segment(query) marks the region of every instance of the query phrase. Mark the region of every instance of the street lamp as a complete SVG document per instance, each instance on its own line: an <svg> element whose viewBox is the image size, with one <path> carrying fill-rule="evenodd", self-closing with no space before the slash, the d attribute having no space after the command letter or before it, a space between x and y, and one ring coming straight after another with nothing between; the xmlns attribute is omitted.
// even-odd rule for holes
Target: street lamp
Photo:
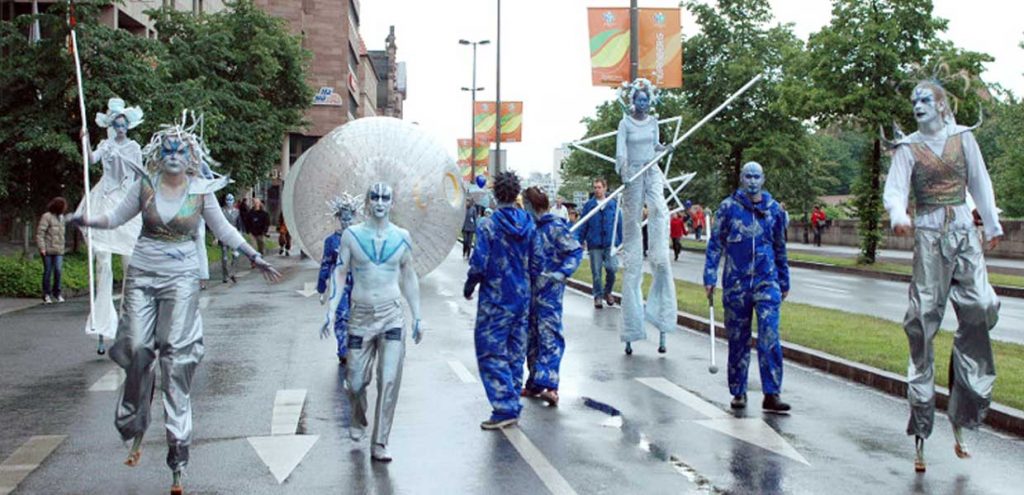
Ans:
<svg viewBox="0 0 1024 495"><path fill-rule="evenodd" d="M476 83L476 59L477 45L486 45L491 42L488 40L475 41L473 42L463 39L459 39L459 44L464 45L472 45L473 49L472 88L462 87L462 91L468 91L472 93L471 114L471 132L470 136L471 142L471 171L472 177L470 182L474 181L477 175L476 170L476 162L475 116L475 95L477 91L482 91L484 87L478 87Z"/></svg>

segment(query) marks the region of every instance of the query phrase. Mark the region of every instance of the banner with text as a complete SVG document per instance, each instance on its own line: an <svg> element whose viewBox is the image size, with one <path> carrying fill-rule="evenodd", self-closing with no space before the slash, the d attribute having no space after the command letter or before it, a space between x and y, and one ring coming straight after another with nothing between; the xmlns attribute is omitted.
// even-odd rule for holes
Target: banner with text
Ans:
<svg viewBox="0 0 1024 495"><path fill-rule="evenodd" d="M487 144L478 142L476 150L476 155L475 160L471 160L471 139L458 139L458 158L457 163L460 169L461 176L466 183L472 183L475 181L472 168L473 161L475 161L477 175L488 176L488 169L490 150Z"/></svg>
<svg viewBox="0 0 1024 495"><path fill-rule="evenodd" d="M682 86L682 35L680 10L676 8L666 9L643 8L639 10L639 51L638 76L649 79L660 88L677 88ZM628 8L588 8L588 21L593 85L617 87L624 81L629 81L630 19Z"/></svg>
<svg viewBox="0 0 1024 495"><path fill-rule="evenodd" d="M501 106L501 142L522 142L523 101L502 101ZM474 111L474 126L476 137L478 143L489 143L495 141L495 127L497 123L497 107L495 102L477 102Z"/></svg>

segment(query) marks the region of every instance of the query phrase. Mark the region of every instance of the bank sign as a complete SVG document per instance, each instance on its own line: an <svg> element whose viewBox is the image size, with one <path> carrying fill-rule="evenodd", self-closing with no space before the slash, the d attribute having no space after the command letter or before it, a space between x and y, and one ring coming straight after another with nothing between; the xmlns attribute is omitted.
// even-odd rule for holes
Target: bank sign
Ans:
<svg viewBox="0 0 1024 495"><path fill-rule="evenodd" d="M343 102L341 95L335 92L333 87L321 87L314 97L313 101L313 105L342 106Z"/></svg>

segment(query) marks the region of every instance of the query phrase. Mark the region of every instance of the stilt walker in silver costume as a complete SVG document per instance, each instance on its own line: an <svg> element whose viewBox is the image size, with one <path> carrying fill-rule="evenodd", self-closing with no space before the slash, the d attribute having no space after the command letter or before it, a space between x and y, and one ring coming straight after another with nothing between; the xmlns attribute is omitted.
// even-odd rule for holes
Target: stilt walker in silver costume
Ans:
<svg viewBox="0 0 1024 495"><path fill-rule="evenodd" d="M351 272L354 279L348 328L348 346L349 358L346 376L346 387L351 407L350 438L361 441L367 426L367 388L373 376L372 366L376 363L378 394L373 428L371 456L374 461L389 462L393 460L387 449L401 382L405 350L404 314L400 299L406 298L413 319L412 338L418 345L423 334L420 317L418 277L413 265L412 246L409 232L390 223L390 213L394 203L394 192L389 184L377 183L369 188L366 198L366 221L347 228L342 235L334 276L336 287L345 287L347 274ZM333 297L330 315L334 315L342 297Z"/></svg>
<svg viewBox="0 0 1024 495"><path fill-rule="evenodd" d="M270 282L279 279L281 275L259 255L226 220L213 193L227 184L228 178L205 179L200 171L211 160L201 138L194 133L195 121L191 125L164 126L143 150L148 170L140 170L141 179L130 188L123 200L113 211L95 216L76 215L71 222L99 229L114 229L141 213L142 231L134 250L125 281L123 308L115 343L110 350L110 357L127 372L115 415L115 424L123 440L134 441L125 464L135 467L140 461L142 440L151 418L150 409L156 382L155 363L159 363L168 449L167 462L174 475L171 493L182 493L181 475L189 459L189 446L192 440L191 381L204 353L202 327L199 312L199 264L207 262L198 258L196 241L203 219L222 243L245 253Z"/></svg>
<svg viewBox="0 0 1024 495"><path fill-rule="evenodd" d="M649 322L659 329L660 337L658 352L666 352L665 333L675 330L677 303L668 247L669 221L668 209L664 197L665 179L660 168L651 166L641 176L626 184L621 204L623 215L623 257L624 275L622 291L622 306L623 324L620 339L626 344L625 353L632 354L631 342L647 338L643 322ZM625 181L637 173L660 152L667 148L660 143L658 119L648 114L652 104L656 103L657 93L652 83L641 78L624 88L629 106L628 113L621 120L618 128L616 151L616 171ZM641 226L644 204L648 209L648 230L650 238L655 240L648 251L653 279L645 306L641 290L643 254Z"/></svg>
<svg viewBox="0 0 1024 495"><path fill-rule="evenodd" d="M912 282L909 289L910 305L903 322L911 353L908 369L908 394L911 410L907 433L916 437L915 471L925 472L924 441L931 433L935 417L934 362L933 338L939 332L947 300L951 300L958 318L949 371L950 397L948 411L955 438L955 454L962 459L970 456L962 434L964 428L975 428L981 424L991 400L995 371L989 332L997 323L999 302L988 281L981 240L966 202L968 193L973 197L982 220L989 249L995 248L1004 232L999 221L989 174L971 128L956 125L945 90L937 82L927 81L916 85L911 97L918 131L897 141L884 193L884 202L896 235L908 235L912 228L915 239ZM912 191L915 199L915 217L913 223L907 213L908 197Z"/></svg>

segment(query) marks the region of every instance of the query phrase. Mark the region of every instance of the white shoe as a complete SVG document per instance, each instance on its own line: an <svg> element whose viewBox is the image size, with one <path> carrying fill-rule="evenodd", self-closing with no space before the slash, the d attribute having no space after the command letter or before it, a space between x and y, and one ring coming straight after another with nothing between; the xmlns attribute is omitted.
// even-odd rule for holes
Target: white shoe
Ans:
<svg viewBox="0 0 1024 495"><path fill-rule="evenodd" d="M390 462L393 460L387 450L385 445L379 444L374 444L371 450L371 456L372 460L385 463Z"/></svg>
<svg viewBox="0 0 1024 495"><path fill-rule="evenodd" d="M43 300L43 304L50 304L53 302L50 296L49 295L45 295Z"/></svg>
<svg viewBox="0 0 1024 495"><path fill-rule="evenodd" d="M366 428L364 426L354 425L349 426L349 434L350 438L354 441L360 441L365 435Z"/></svg>
<svg viewBox="0 0 1024 495"><path fill-rule="evenodd" d="M58 295L57 300L58 303L62 303L66 301L65 300L62 295Z"/></svg>

